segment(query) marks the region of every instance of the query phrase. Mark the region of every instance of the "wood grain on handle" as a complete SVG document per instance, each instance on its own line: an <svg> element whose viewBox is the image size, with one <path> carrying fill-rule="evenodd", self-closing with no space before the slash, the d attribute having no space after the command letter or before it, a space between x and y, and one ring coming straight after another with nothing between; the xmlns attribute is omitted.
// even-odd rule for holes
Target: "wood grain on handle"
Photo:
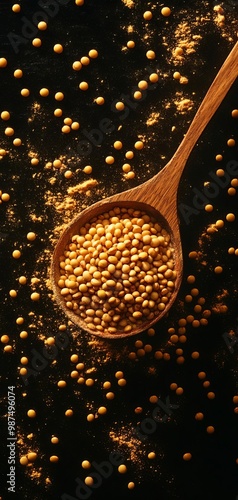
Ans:
<svg viewBox="0 0 238 500"><path fill-rule="evenodd" d="M222 102L233 83L238 75L238 41L229 54L216 76L205 96L197 112L194 117L186 134L175 154L173 160L177 159L179 157L181 162L181 156L186 161L202 133ZM181 171L183 165L181 164Z"/></svg>

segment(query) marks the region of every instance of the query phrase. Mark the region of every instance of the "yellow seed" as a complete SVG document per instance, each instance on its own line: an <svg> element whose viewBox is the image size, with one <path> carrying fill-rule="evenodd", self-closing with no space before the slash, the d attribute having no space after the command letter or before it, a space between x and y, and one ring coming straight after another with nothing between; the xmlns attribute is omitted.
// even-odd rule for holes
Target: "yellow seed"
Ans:
<svg viewBox="0 0 238 500"><path fill-rule="evenodd" d="M3 57L1 58L0 59L0 68L3 68L7 66L7 59Z"/></svg>
<svg viewBox="0 0 238 500"><path fill-rule="evenodd" d="M82 468L87 469L91 467L91 463L87 460L83 460L81 464L82 466Z"/></svg>
<svg viewBox="0 0 238 500"><path fill-rule="evenodd" d="M120 141L115 141L113 145L114 148L118 150L120 150L122 147L122 142Z"/></svg>
<svg viewBox="0 0 238 500"><path fill-rule="evenodd" d="M232 110L231 114L233 118L238 118L238 109L233 109L235 110Z"/></svg>
<svg viewBox="0 0 238 500"><path fill-rule="evenodd" d="M1 341L2 343L7 344L9 341L10 340L8 335L2 335L1 337Z"/></svg>
<svg viewBox="0 0 238 500"><path fill-rule="evenodd" d="M23 465L27 465L28 464L28 460L27 456L24 456L20 458L20 464Z"/></svg>
<svg viewBox="0 0 238 500"><path fill-rule="evenodd" d="M54 115L57 117L58 117L62 116L63 112L62 109L58 108L57 107L54 111Z"/></svg>
<svg viewBox="0 0 238 500"><path fill-rule="evenodd" d="M18 4L14 4L12 7L12 11L15 13L19 13L21 10L21 6Z"/></svg>
<svg viewBox="0 0 238 500"><path fill-rule="evenodd" d="M62 133L66 133L64 134L70 133L71 129L70 126L66 125L64 125L61 129Z"/></svg>
<svg viewBox="0 0 238 500"><path fill-rule="evenodd" d="M235 215L232 213L228 213L226 216L226 220L229 222L233 222L235 219Z"/></svg>
<svg viewBox="0 0 238 500"><path fill-rule="evenodd" d="M35 38L32 40L32 44L33 46L38 48L39 47L42 45L42 40L39 38Z"/></svg>
<svg viewBox="0 0 238 500"><path fill-rule="evenodd" d="M40 293L34 292L33 292L30 297L32 301L36 301L40 300Z"/></svg>
<svg viewBox="0 0 238 500"><path fill-rule="evenodd" d="M50 456L50 462L54 463L58 462L59 458L59 457L55 455L51 455L53 456Z"/></svg>
<svg viewBox="0 0 238 500"><path fill-rule="evenodd" d="M91 486L92 487L94 483L94 481L93 477L89 476L87 476L84 481L87 486Z"/></svg>
<svg viewBox="0 0 238 500"><path fill-rule="evenodd" d="M12 253L12 257L16 259L19 259L21 256L21 252L18 250L14 250Z"/></svg>
<svg viewBox="0 0 238 500"><path fill-rule="evenodd" d="M87 82L83 81L79 84L79 86L80 90L84 91L88 90L89 86Z"/></svg>
<svg viewBox="0 0 238 500"><path fill-rule="evenodd" d="M152 19L153 15L151 11L145 11L143 14L144 19L147 21Z"/></svg>
<svg viewBox="0 0 238 500"><path fill-rule="evenodd" d="M67 409L65 412L65 416L68 417L72 417L73 415L73 410L71 409Z"/></svg>
<svg viewBox="0 0 238 500"><path fill-rule="evenodd" d="M7 111L3 111L2 113L1 111L1 116L2 120L9 120L10 118L10 113Z"/></svg>
<svg viewBox="0 0 238 500"><path fill-rule="evenodd" d="M103 406L102 406L98 408L98 413L99 415L103 415L107 413L107 408Z"/></svg>
<svg viewBox="0 0 238 500"><path fill-rule="evenodd" d="M88 54L90 58L94 59L98 57L98 51L95 49L91 49Z"/></svg>
<svg viewBox="0 0 238 500"><path fill-rule="evenodd" d="M223 156L221 154L217 154L215 158L217 162L218 161L222 161L223 160ZM222 175L224 175L223 173Z"/></svg>
<svg viewBox="0 0 238 500"><path fill-rule="evenodd" d="M57 385L59 385L57 386L61 388L66 387L66 382L62 380L61 380L59 381L58 381Z"/></svg>
<svg viewBox="0 0 238 500"><path fill-rule="evenodd" d="M144 145L145 144L141 141L136 141L136 143L134 145L135 149L139 150L143 149Z"/></svg>
<svg viewBox="0 0 238 500"><path fill-rule="evenodd" d="M163 7L161 10L161 14L166 17L170 16L171 14L171 9L168 7Z"/></svg>
<svg viewBox="0 0 238 500"><path fill-rule="evenodd" d="M80 60L81 64L84 66L86 66L90 64L90 60L87 56L83 56Z"/></svg>
<svg viewBox="0 0 238 500"><path fill-rule="evenodd" d="M129 490L134 489L135 485L135 483L133 482L129 482L128 484L128 488Z"/></svg>
<svg viewBox="0 0 238 500"><path fill-rule="evenodd" d="M27 411L27 416L31 418L35 418L36 416L36 411L32 409L31 409Z"/></svg>
<svg viewBox="0 0 238 500"><path fill-rule="evenodd" d="M72 68L76 71L77 71L81 70L82 67L82 63L79 61L74 61L72 65Z"/></svg>
<svg viewBox="0 0 238 500"><path fill-rule="evenodd" d="M214 268L214 272L217 274L221 274L223 271L223 270L222 266L217 266Z"/></svg>
<svg viewBox="0 0 238 500"><path fill-rule="evenodd" d="M92 166L88 165L86 166L85 166L83 170L85 172L83 173L90 174L91 174L93 169L92 170Z"/></svg>
<svg viewBox="0 0 238 500"><path fill-rule="evenodd" d="M59 54L63 52L63 46L60 44L55 44L53 48L54 52Z"/></svg>
<svg viewBox="0 0 238 500"><path fill-rule="evenodd" d="M14 133L14 129L10 127L7 127L5 130L5 135L8 136L12 136Z"/></svg>
<svg viewBox="0 0 238 500"><path fill-rule="evenodd" d="M44 31L47 29L47 23L44 21L40 21L37 26L39 30Z"/></svg>
<svg viewBox="0 0 238 500"><path fill-rule="evenodd" d="M34 241L36 238L36 233L32 232L28 232L27 235L27 239L30 241Z"/></svg>
<svg viewBox="0 0 238 500"><path fill-rule="evenodd" d="M13 74L15 78L22 78L23 74L23 71L20 69L16 69Z"/></svg>
<svg viewBox="0 0 238 500"><path fill-rule="evenodd" d="M210 212L212 212L214 207L213 206L212 204L208 204L204 206L205 210L205 211Z"/></svg>
<svg viewBox="0 0 238 500"><path fill-rule="evenodd" d="M10 197L11 196L7 193L2 193L1 196L1 200L5 202L9 201Z"/></svg>
<svg viewBox="0 0 238 500"><path fill-rule="evenodd" d="M125 464L122 464L118 466L118 472L123 474L127 472L127 468Z"/></svg>
<svg viewBox="0 0 238 500"><path fill-rule="evenodd" d="M150 50L149 49L146 53L146 55L147 59L151 60L155 59L156 55L154 51Z"/></svg>
<svg viewBox="0 0 238 500"><path fill-rule="evenodd" d="M22 140L19 138L15 138L13 141L13 145L18 147L22 145Z"/></svg>
<svg viewBox="0 0 238 500"><path fill-rule="evenodd" d="M159 79L159 77L157 73L152 73L151 75L150 73L149 79L152 83L156 83Z"/></svg>
<svg viewBox="0 0 238 500"><path fill-rule="evenodd" d="M75 4L78 6L80 6L84 5L84 0L75 0Z"/></svg>
<svg viewBox="0 0 238 500"><path fill-rule="evenodd" d="M127 43L127 48L131 49L135 47L135 42L133 40L129 40Z"/></svg>
<svg viewBox="0 0 238 500"><path fill-rule="evenodd" d="M181 76L181 74L177 71L173 73L173 78L177 80L180 80Z"/></svg>
<svg viewBox="0 0 238 500"><path fill-rule="evenodd" d="M183 460L188 461L190 461L192 457L192 454L187 452L188 453L184 453L183 456Z"/></svg>
<svg viewBox="0 0 238 500"><path fill-rule="evenodd" d="M55 97L55 100L60 101L62 101L64 98L64 94L61 92L57 92L54 97Z"/></svg>
<svg viewBox="0 0 238 500"><path fill-rule="evenodd" d="M208 434L210 434L214 433L215 429L213 426L207 426L206 430Z"/></svg>
<svg viewBox="0 0 238 500"><path fill-rule="evenodd" d="M115 160L113 156L108 156L105 158L105 162L110 165L114 163Z"/></svg>
<svg viewBox="0 0 238 500"><path fill-rule="evenodd" d="M227 141L227 145L230 147L234 147L236 143L234 139L232 138Z"/></svg>
<svg viewBox="0 0 238 500"><path fill-rule="evenodd" d="M102 97L100 96L95 99L96 104L101 105L103 105L105 103L105 99Z"/></svg>
<svg viewBox="0 0 238 500"><path fill-rule="evenodd" d="M155 452L149 452L151 453L147 453L149 454L147 455L149 459L154 459L156 456Z"/></svg>
<svg viewBox="0 0 238 500"><path fill-rule="evenodd" d="M31 462L35 461L37 457L37 453L33 452L29 452L27 455L27 458L29 462Z"/></svg>
<svg viewBox="0 0 238 500"><path fill-rule="evenodd" d="M77 130L81 127L80 126L79 122L74 121L73 123L72 121L71 128L73 130Z"/></svg>
<svg viewBox="0 0 238 500"><path fill-rule="evenodd" d="M49 94L49 89L45 88L41 88L39 92L42 97L47 97Z"/></svg>

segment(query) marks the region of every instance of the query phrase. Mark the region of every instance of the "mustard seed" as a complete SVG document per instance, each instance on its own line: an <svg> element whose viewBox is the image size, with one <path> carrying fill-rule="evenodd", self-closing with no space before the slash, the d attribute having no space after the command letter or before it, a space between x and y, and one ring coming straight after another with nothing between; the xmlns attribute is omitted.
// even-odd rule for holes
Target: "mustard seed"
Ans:
<svg viewBox="0 0 238 500"><path fill-rule="evenodd" d="M79 235L73 235L60 259L59 265L61 274L58 284L62 296L65 300L66 306L74 311L87 324L88 328L96 332L105 331L112 334L121 331L125 333L129 332L138 325L142 325L147 318L152 319L163 311L167 302L172 295L176 276L174 269L173 250L170 246L170 236L161 226L148 215L137 210L115 208L108 213L102 214L88 222L79 231ZM153 251L153 258L157 261L166 257L162 266L155 267L150 250ZM70 259L71 253L70 246L74 244L74 257ZM137 356L145 355L146 350L137 351ZM86 251L88 255L87 261L83 264ZM127 381L119 383L123 385ZM123 264L122 259L126 259Z"/></svg>

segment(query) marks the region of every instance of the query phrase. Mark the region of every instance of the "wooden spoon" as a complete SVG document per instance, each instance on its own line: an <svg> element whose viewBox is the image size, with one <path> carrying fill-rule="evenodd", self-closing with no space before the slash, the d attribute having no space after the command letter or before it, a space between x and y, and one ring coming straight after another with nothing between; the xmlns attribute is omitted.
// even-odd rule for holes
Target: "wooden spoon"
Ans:
<svg viewBox="0 0 238 500"><path fill-rule="evenodd" d="M177 209L177 192L180 179L188 158L203 131L218 108L238 74L238 41L226 59L204 98L183 140L172 158L162 170L152 178L141 185L99 201L86 209L73 219L61 236L54 250L51 268L51 278L53 290L56 300L71 321L81 328L92 334L105 338L122 338L134 335L148 328L163 317L168 312L175 300L181 284L183 269L183 263L182 250ZM74 234L78 234L79 228L93 218L112 209L114 207L132 207L136 209L143 210L155 217L162 226L170 232L174 253L175 267L177 274L174 291L165 308L160 314L151 321L146 321L128 333L119 332L114 334L91 330L81 318L68 308L57 284L60 276L59 259Z"/></svg>

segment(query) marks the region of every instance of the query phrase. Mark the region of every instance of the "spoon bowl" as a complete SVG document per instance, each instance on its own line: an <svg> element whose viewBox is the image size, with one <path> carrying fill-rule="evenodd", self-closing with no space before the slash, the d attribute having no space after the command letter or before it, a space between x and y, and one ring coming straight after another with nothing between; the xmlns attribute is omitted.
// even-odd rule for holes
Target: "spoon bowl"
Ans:
<svg viewBox="0 0 238 500"><path fill-rule="evenodd" d="M181 242L177 209L177 195L179 182L189 156L203 131L218 108L238 74L238 41L226 59L205 96L180 145L171 159L161 171L143 184L131 189L101 200L84 210L71 221L61 236L54 250L51 267L51 279L53 291L57 302L71 321L79 327L94 335L109 339L118 339L135 335L147 329L167 314L176 299L182 281L183 267L182 246ZM114 208L115 207L131 208L142 211L150 215L170 234L173 252L174 267L176 271L176 277L172 294L164 309L157 314L153 319L147 320L135 327L129 332L118 331L112 334L106 331L99 331L91 329L81 317L66 306L65 300L61 293L58 283L60 276L60 258L64 253L66 247L70 242L73 235L78 234L79 229L94 218Z"/></svg>

